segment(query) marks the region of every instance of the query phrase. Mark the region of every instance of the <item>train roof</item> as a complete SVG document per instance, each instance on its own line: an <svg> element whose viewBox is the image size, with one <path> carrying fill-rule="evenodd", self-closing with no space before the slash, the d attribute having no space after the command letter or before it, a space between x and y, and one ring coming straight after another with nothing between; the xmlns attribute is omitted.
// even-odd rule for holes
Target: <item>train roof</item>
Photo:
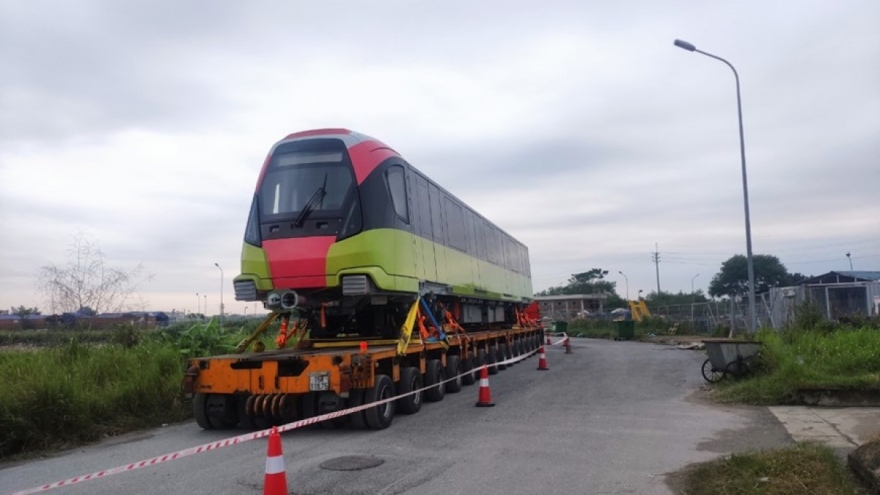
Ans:
<svg viewBox="0 0 880 495"><path fill-rule="evenodd" d="M367 146L371 151L378 150L386 150L380 160L372 159L368 170L355 170L359 184L363 181L363 174L367 174L382 160L392 154L406 161L399 153L379 140L362 133L343 128L321 128L291 133L273 145L262 171L258 185L262 181L262 177L269 159L278 147L283 144L307 139L320 138L330 138L341 139L350 153L356 147L362 148ZM409 166L444 192L469 209L479 217L500 231L512 240L528 250L526 245L507 232L439 184L419 169L407 161Z"/></svg>

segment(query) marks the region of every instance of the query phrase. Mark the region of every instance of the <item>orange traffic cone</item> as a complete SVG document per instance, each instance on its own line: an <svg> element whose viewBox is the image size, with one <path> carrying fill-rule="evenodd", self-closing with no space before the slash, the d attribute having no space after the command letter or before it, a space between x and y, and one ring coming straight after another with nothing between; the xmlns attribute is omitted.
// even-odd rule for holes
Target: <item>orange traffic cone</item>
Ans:
<svg viewBox="0 0 880 495"><path fill-rule="evenodd" d="M266 460L265 477L263 495L287 495L288 493L280 436L277 431L277 428L273 427L269 437L268 451Z"/></svg>
<svg viewBox="0 0 880 495"><path fill-rule="evenodd" d="M571 338L567 337L565 339L565 346L566 350L565 353L568 354L572 354L570 339Z"/></svg>
<svg viewBox="0 0 880 495"><path fill-rule="evenodd" d="M547 363L544 347L542 345L539 349L539 357L538 370L549 370Z"/></svg>
<svg viewBox="0 0 880 495"><path fill-rule="evenodd" d="M491 400L491 395L489 385L488 367L484 365L481 369L480 378L480 383L478 401L475 407L491 407L495 405Z"/></svg>

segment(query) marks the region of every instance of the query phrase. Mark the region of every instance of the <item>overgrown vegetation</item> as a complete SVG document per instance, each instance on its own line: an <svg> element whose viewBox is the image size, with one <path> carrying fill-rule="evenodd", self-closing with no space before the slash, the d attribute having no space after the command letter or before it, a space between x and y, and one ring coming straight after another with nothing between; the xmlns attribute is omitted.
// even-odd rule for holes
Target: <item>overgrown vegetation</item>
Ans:
<svg viewBox="0 0 880 495"><path fill-rule="evenodd" d="M37 345L45 346L50 343L55 347L35 347L25 352L11 350L0 355L0 427L0 458L91 441L106 436L187 418L191 413L190 405L184 403L180 390L186 358L229 352L252 328L241 327L223 328L212 322L178 325L166 329L145 331L123 325L110 331L92 332L55 331L29 332L40 336ZM246 326L255 327L258 321Z"/></svg>
<svg viewBox="0 0 880 495"><path fill-rule="evenodd" d="M693 335L695 331L691 322L673 323L662 317L648 317L639 322L634 322L635 340L645 340L654 336ZM573 337L612 339L618 338L619 328L618 321L582 319L578 319L569 323L567 333ZM710 336L727 336L727 329L720 328Z"/></svg>
<svg viewBox="0 0 880 495"><path fill-rule="evenodd" d="M852 476L836 458L832 450L827 447L810 444L799 444L790 448L746 454L736 454L729 457L700 465L684 473L680 492L690 495L786 495L798 493L808 493L820 495L851 495L857 492L857 486Z"/></svg>
<svg viewBox="0 0 880 495"><path fill-rule="evenodd" d="M871 329L841 330L831 333L811 331L794 334L782 334L769 331L761 332L758 337L764 344L759 360L761 373L746 380L735 382L724 381L716 394L717 398L724 401L733 401L757 404L783 404L796 402L797 390L838 388L847 389L869 389L880 390L880 362L877 358L880 352L880 333Z"/></svg>

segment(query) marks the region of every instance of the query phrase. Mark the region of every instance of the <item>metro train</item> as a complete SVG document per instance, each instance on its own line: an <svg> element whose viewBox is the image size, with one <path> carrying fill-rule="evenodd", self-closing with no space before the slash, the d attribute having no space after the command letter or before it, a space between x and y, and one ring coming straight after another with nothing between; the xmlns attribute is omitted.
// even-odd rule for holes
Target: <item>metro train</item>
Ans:
<svg viewBox="0 0 880 495"><path fill-rule="evenodd" d="M409 307L420 295L441 318L446 308L464 328L485 328L516 323L516 311L525 309L533 297L528 248L426 176L388 146L368 136L345 129L318 129L291 134L272 146L259 175L245 230L240 273L234 280L236 301L261 301L268 310L281 313L296 312L308 321L312 338L332 338L339 334L395 338Z"/></svg>

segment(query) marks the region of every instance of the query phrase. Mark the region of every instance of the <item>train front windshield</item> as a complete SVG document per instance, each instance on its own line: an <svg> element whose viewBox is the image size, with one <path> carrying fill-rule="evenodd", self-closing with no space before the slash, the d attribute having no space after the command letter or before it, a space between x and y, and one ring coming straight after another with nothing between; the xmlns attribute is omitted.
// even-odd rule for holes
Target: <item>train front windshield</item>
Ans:
<svg viewBox="0 0 880 495"><path fill-rule="evenodd" d="M304 152L276 153L264 178L259 192L262 217L267 220L301 215L305 210L316 216L340 216L345 201L354 186L354 178L350 167L346 162L344 152Z"/></svg>

